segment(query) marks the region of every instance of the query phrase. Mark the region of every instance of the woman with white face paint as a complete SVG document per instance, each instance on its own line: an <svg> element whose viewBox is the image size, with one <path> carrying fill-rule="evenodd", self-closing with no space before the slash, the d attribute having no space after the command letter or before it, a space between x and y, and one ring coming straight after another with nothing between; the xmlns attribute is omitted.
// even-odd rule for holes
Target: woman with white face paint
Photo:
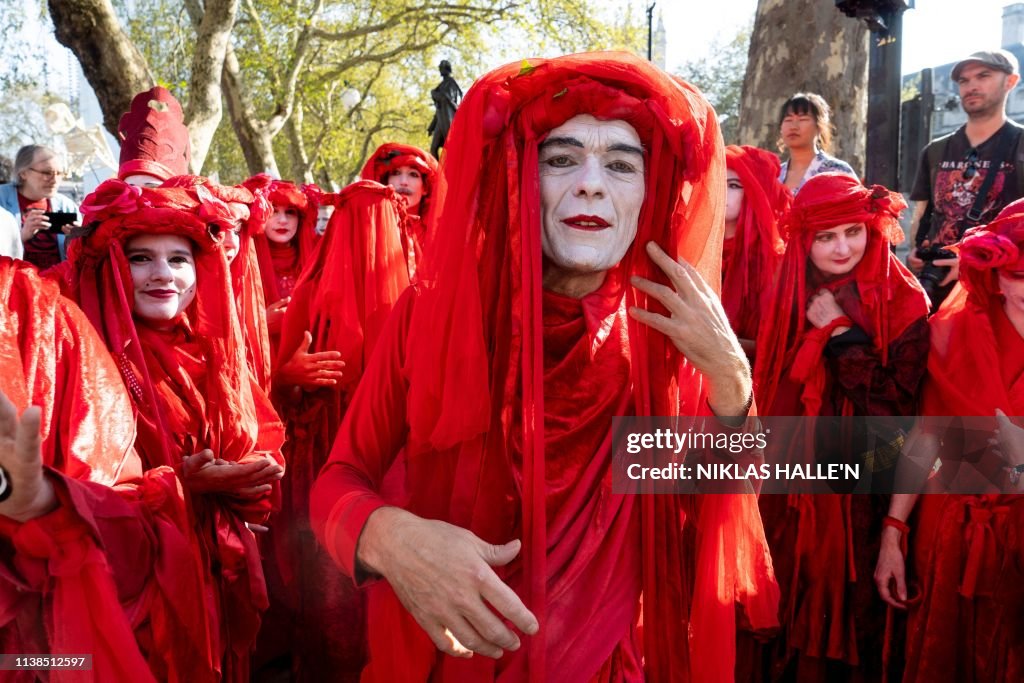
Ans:
<svg viewBox="0 0 1024 683"><path fill-rule="evenodd" d="M768 298L786 246L778 230L778 221L790 206L792 198L788 190L778 181L779 161L775 155L755 147L730 145L726 149L727 176L725 237L723 248L722 302L731 324L752 363L755 359L755 342L762 314L769 302Z"/></svg>
<svg viewBox="0 0 1024 683"><path fill-rule="evenodd" d="M133 187L119 180L108 180L82 203L91 232L73 243L71 297L78 302L108 345L137 411L135 448L145 469L169 467L180 473L183 487L189 494L195 556L205 569L207 604L188 607L197 615L207 615L209 622L188 624L198 634L209 633L202 650L226 680L248 680L248 654L265 599L259 553L250 524L259 527L269 515L273 491L283 473L283 427L247 363L245 338L240 324L226 258L222 252L222 225L233 213L202 184L153 189ZM219 629L230 614L232 629Z"/></svg>
<svg viewBox="0 0 1024 683"><path fill-rule="evenodd" d="M620 680L722 680L732 675L737 603L755 630L776 625L777 599L753 496L626 496L613 492L610 429L614 415L744 416L750 401L749 366L717 298L725 170L716 117L699 93L631 54L596 53L513 63L481 77L465 97L447 143L438 233L418 280L396 304L313 490L310 509L314 530L335 561L357 581L383 576L368 592L369 662L363 680ZM390 507L384 476L399 461L404 472L400 506ZM635 626L643 594L643 658Z"/></svg>
<svg viewBox="0 0 1024 683"><path fill-rule="evenodd" d="M860 465L863 477L881 488L892 482L902 433L879 418L914 414L925 369L924 360L928 345L927 300L915 278L892 253L889 246L903 237L897 218L905 205L901 197L878 185L868 189L851 176L829 173L808 179L781 224L789 239L778 279L760 329L755 380L759 414L771 416L802 416L789 433L781 422L774 423L765 456L769 462L814 466L820 458ZM882 604L869 599L874 588L869 578L885 503L877 497L813 491L790 481L785 495L762 495L759 501L779 581L788 600L783 607L782 642L764 649L773 671L798 670L802 681L880 679L885 615ZM863 421L841 419L856 416L875 418L869 430Z"/></svg>

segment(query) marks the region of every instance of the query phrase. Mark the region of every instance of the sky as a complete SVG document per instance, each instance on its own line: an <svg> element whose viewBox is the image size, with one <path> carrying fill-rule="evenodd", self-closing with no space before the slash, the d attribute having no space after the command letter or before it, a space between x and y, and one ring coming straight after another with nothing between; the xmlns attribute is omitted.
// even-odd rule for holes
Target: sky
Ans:
<svg viewBox="0 0 1024 683"><path fill-rule="evenodd" d="M902 58L903 74L914 73L923 68L951 62L974 51L1000 47L1002 7L1013 3L1009 0L916 0L915 7L904 13L904 48ZM670 71L687 61L703 56L716 38L723 43L727 42L754 16L757 0L663 0L656 3L656 13L660 8L665 23L667 40L666 66ZM832 0L817 0L824 3Z"/></svg>

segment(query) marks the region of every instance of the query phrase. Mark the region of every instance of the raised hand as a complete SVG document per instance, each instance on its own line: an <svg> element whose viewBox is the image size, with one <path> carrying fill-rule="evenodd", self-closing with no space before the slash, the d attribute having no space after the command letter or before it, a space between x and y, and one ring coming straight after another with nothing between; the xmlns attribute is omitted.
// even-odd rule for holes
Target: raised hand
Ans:
<svg viewBox="0 0 1024 683"><path fill-rule="evenodd" d="M717 416L744 416L749 408L752 394L752 380L747 358L729 322L718 297L693 266L685 262L676 262L654 242L649 242L646 248L648 254L669 278L672 288L637 276L632 277L632 285L660 302L670 312L667 316L631 306L629 313L631 317L666 335L674 345L709 381L708 401Z"/></svg>
<svg viewBox="0 0 1024 683"><path fill-rule="evenodd" d="M819 329L826 327L834 320L846 315L836 300L832 292L826 289L821 289L811 297L808 303L806 314L808 321ZM849 326L839 326L832 332L831 336L835 336L849 330Z"/></svg>
<svg viewBox="0 0 1024 683"><path fill-rule="evenodd" d="M467 530L441 521L423 519L398 508L381 508L370 515L358 544L357 556L364 567L386 578L405 607L430 637L438 649L452 656L469 657L475 652L493 658L500 658L506 650L518 650L521 640L501 619L506 619L525 634L535 635L539 627L537 620L512 589L500 580L492 567L507 565L517 556L522 546L518 540L502 545L491 545Z"/></svg>
<svg viewBox="0 0 1024 683"><path fill-rule="evenodd" d="M340 360L341 355L338 351L308 352L312 343L312 334L306 330L302 343L292 356L277 370L275 378L277 382L286 386L297 386L310 391L329 386L335 386L342 379L345 363Z"/></svg>
<svg viewBox="0 0 1024 683"><path fill-rule="evenodd" d="M39 407L31 406L25 409L19 419L16 408L4 393L0 390L0 466L4 470L6 482L3 488L10 493L0 504L0 514L20 522L24 522L46 514L57 508L58 503L52 484L44 474L40 433L41 411Z"/></svg>
<svg viewBox="0 0 1024 683"><path fill-rule="evenodd" d="M267 306L266 313L267 326L269 331L276 334L280 333L287 307L291 300L291 297L286 297Z"/></svg>

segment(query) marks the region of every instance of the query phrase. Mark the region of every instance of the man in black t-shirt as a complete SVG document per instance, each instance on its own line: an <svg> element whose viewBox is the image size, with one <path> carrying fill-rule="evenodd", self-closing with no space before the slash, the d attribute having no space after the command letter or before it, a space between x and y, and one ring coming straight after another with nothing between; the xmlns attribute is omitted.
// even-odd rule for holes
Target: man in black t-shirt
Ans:
<svg viewBox="0 0 1024 683"><path fill-rule="evenodd" d="M931 142L922 152L918 171L911 198L914 202L911 230L918 248L908 255L908 266L921 277L936 308L958 279L958 266L955 258L934 260L931 268L925 268L929 247L945 247L958 241L966 229L990 221L1005 206L1024 194L1024 147L1021 143L1023 129L1005 116L1005 108L1008 94L1019 81L1017 60L1010 52L999 50L990 52L977 52L955 64L951 76L957 82L962 106L968 117L968 122L951 134ZM986 178L993 170L997 173L978 211L972 213ZM993 169L996 156L1003 158L998 169Z"/></svg>

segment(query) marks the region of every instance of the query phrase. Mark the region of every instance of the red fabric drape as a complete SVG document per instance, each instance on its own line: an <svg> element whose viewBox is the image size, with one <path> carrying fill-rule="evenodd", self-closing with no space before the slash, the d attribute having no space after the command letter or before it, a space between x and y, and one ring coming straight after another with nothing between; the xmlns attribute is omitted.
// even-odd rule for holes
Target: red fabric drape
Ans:
<svg viewBox="0 0 1024 683"><path fill-rule="evenodd" d="M779 182L780 163L776 155L754 147L730 145L726 149L726 167L736 173L744 188L743 204L737 221L736 234L729 240L731 248L723 256L722 304L739 338L756 339L762 312L767 307L775 275L781 263L785 245L779 232L778 222L791 204L792 196L787 188Z"/></svg>

